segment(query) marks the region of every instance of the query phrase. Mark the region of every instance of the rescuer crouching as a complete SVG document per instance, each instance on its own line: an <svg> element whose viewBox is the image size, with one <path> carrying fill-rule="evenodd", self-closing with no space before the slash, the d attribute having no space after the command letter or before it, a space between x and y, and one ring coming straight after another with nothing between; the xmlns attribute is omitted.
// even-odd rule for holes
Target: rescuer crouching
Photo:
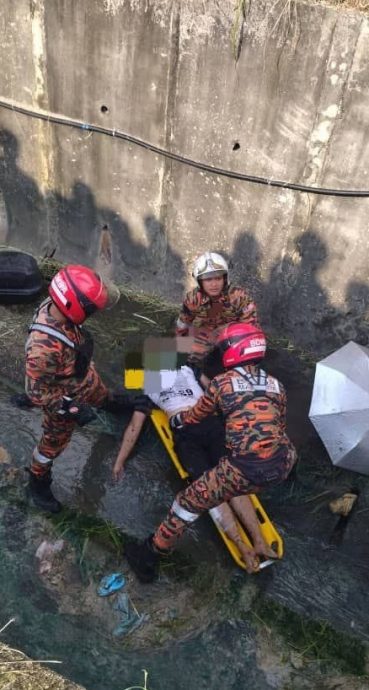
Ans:
<svg viewBox="0 0 369 690"><path fill-rule="evenodd" d="M62 507L51 491L53 461L62 453L69 443L76 424L82 426L96 417L91 406L117 411L130 406L131 396L123 394L117 395L110 393L98 374L93 361L93 338L82 324L95 312L113 306L119 299L119 289L106 285L98 274L90 268L80 265L67 265L54 276L49 287L49 297L41 303L34 315L26 344L26 372L25 389L30 403L43 409L42 436L34 450L31 465L28 469L30 494L35 505L42 510L54 513L59 512Z"/></svg>
<svg viewBox="0 0 369 690"><path fill-rule="evenodd" d="M172 430L180 429L185 425L198 423L217 412L221 413L225 422L226 438L226 455L211 469L205 472L177 495L169 512L157 529L145 542L127 544L125 552L128 561L140 580L148 582L156 578L160 555L169 554L185 530L202 514L237 496L260 492L286 480L296 461L296 451L286 433L286 395L283 385L276 379L265 372L259 365L266 352L266 338L260 327L247 323L234 323L226 326L219 332L216 343L221 353L224 371L213 379L205 392L191 409L173 415L170 420Z"/></svg>

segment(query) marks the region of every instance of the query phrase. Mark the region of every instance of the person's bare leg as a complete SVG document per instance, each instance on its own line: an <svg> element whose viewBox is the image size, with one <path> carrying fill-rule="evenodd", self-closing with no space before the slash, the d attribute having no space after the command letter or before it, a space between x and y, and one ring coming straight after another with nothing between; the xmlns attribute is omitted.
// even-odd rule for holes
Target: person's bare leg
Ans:
<svg viewBox="0 0 369 690"><path fill-rule="evenodd" d="M215 508L213 508L209 511L214 517L217 522L222 528L226 534L237 546L240 552L242 559L245 563L247 572L251 574L258 568L259 560L257 557L255 549L250 549L243 541L237 525L233 511L227 503L223 503Z"/></svg>
<svg viewBox="0 0 369 690"><path fill-rule="evenodd" d="M266 558L276 558L277 554L273 550L265 541L260 530L259 524L255 510L249 496L244 495L230 499L230 505L242 523L247 529L253 543L255 553Z"/></svg>

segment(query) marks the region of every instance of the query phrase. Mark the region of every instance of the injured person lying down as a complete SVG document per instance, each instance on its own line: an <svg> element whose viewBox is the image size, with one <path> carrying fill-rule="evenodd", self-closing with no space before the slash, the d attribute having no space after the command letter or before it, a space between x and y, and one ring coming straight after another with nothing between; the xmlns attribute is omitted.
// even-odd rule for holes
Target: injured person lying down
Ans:
<svg viewBox="0 0 369 690"><path fill-rule="evenodd" d="M144 369L144 387L146 395L138 397L134 412L125 430L120 449L112 470L114 479L118 481L124 477L124 468L127 460L135 445L147 417L153 408L157 407L164 411L169 418L178 413L191 409L202 396L209 380L203 373L186 364L175 368L162 368L155 370ZM174 448L182 465L189 474L192 480L197 479L205 472L217 465L226 454L225 445L225 431L222 418L215 413L197 424L186 425L173 431ZM214 509L217 513L217 519L227 536L237 545L248 572L253 573L259 567L259 558L275 558L276 554L265 542L259 528L256 512L248 495L232 498L228 503L223 503ZM235 517L246 527L253 544L253 549L249 548L242 539Z"/></svg>

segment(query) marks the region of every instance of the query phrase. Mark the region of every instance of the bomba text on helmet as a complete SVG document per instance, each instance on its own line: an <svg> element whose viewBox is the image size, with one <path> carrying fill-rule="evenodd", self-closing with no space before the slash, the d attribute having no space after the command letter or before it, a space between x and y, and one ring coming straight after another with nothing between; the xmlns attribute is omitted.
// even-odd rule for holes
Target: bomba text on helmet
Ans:
<svg viewBox="0 0 369 690"><path fill-rule="evenodd" d="M61 313L73 323L77 325L81 324L91 315L98 310L103 309L107 306L108 300L108 295L107 290L100 276L91 268L81 265L76 265L70 264L61 269L54 277L51 282L48 291L52 300Z"/></svg>
<svg viewBox="0 0 369 690"><path fill-rule="evenodd" d="M219 333L216 342L216 346L220 349L222 356L222 361L225 368L238 365L249 362L258 362L264 358L266 350L266 338L261 328L252 324L242 323L231 323L224 327Z"/></svg>

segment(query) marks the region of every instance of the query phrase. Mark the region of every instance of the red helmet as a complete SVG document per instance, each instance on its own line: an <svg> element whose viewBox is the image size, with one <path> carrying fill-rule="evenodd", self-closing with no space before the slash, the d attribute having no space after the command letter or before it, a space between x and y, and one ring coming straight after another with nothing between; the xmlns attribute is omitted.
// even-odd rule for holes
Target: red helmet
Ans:
<svg viewBox="0 0 369 690"><path fill-rule="evenodd" d="M222 354L222 361L224 367L236 366L245 362L252 361L257 361L264 358L266 350L266 339L264 334L260 327L247 323L231 323L224 327L220 332L217 338L216 343Z"/></svg>
<svg viewBox="0 0 369 690"><path fill-rule="evenodd" d="M56 274L50 283L49 290L50 297L62 314L75 324L80 324L97 310L102 309L107 306L108 300L108 292L101 278L94 270L82 265L67 265Z"/></svg>

